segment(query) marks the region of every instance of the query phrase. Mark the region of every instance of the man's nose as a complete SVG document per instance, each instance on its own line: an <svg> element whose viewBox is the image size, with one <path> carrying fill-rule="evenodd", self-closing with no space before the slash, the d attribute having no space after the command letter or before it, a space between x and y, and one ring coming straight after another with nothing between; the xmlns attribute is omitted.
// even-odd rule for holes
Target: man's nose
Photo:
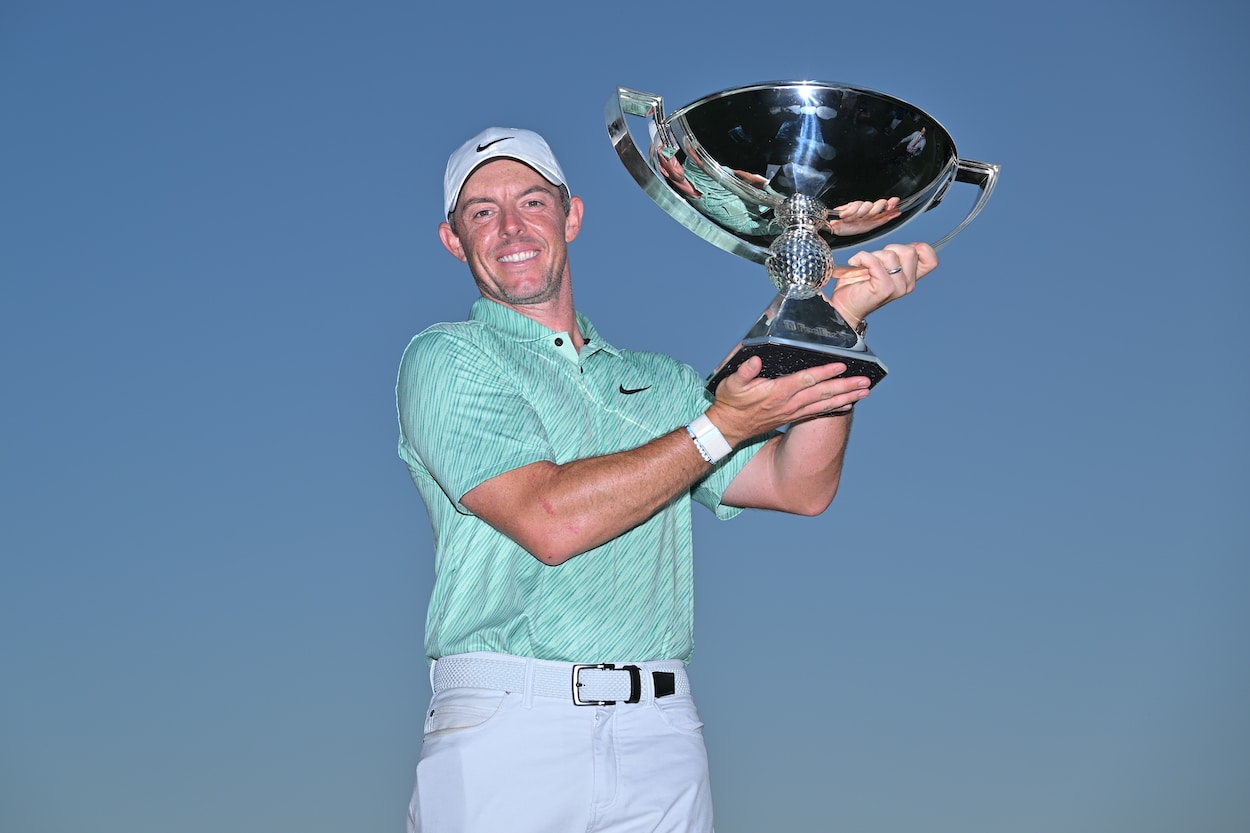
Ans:
<svg viewBox="0 0 1250 833"><path fill-rule="evenodd" d="M519 211L509 208L502 208L499 213L501 232L508 235L519 233L524 227L524 222Z"/></svg>

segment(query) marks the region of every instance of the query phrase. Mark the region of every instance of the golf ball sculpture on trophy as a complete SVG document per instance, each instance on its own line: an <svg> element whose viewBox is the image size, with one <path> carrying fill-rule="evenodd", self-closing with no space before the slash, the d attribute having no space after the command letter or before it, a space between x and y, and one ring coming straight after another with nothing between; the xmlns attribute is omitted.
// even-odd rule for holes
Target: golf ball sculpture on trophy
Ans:
<svg viewBox="0 0 1250 833"><path fill-rule="evenodd" d="M778 294L732 354L708 378L709 391L751 356L761 356L764 377L776 377L821 364L845 362L848 374L867 376L874 385L888 373L885 366L863 341L864 324L853 330L824 295L823 288L835 272L834 250L858 247L891 233L916 216L938 205L953 182L978 187L977 199L961 222L932 245L939 250L973 220L989 199L999 173L998 165L961 159L948 132L928 114L908 102L877 92L837 83L798 81L751 85L711 94L666 116L661 96L619 87L604 108L609 136L622 162L644 191L665 211L702 238L734 254L764 264ZM838 209L874 201L880 208L869 217L842 217ZM627 117L644 120L648 141L640 143L630 129Z"/></svg>

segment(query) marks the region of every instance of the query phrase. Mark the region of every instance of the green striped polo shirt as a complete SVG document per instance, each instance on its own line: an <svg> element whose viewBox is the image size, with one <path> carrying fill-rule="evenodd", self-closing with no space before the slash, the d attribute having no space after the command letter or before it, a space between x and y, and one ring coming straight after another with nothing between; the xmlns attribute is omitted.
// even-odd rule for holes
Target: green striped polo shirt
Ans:
<svg viewBox="0 0 1250 833"><path fill-rule="evenodd" d="M741 510L720 503L724 489L757 450L762 440L732 454L696 486L639 526L558 566L547 566L460 504L463 495L489 478L537 461L564 462L631 449L684 425L707 409L710 402L698 373L666 355L614 349L580 313L577 321L587 343L579 355L568 334L556 332L485 297L474 302L469 321L436 324L414 337L403 355L397 382L397 406L401 432L399 450L426 505L435 537L436 576L426 623L427 659L480 650L568 662L605 662L689 659L693 644L692 498L727 519Z"/></svg>

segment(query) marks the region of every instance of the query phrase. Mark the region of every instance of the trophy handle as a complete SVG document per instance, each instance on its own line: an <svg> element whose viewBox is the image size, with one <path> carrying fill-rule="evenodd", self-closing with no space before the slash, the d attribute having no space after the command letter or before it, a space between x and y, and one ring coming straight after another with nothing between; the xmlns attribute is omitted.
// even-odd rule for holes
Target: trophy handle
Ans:
<svg viewBox="0 0 1250 833"><path fill-rule="evenodd" d="M750 244L708 222L706 218L673 192L665 180L648 163L649 150L645 152L638 147L625 122L626 115L651 119L661 132L666 129L662 97L619 86L615 95L611 96L605 106L605 118L610 139L625 167L648 196L670 215L688 229L709 242L736 255L758 263L764 263L768 250Z"/></svg>
<svg viewBox="0 0 1250 833"><path fill-rule="evenodd" d="M980 195L968 214L958 226L931 245L935 251L940 250L965 228L981 211L987 203L996 184L1000 170L998 164L959 159L955 176L952 182L959 182L977 185L980 189ZM945 189L937 196L927 210L930 210L940 202L945 193Z"/></svg>

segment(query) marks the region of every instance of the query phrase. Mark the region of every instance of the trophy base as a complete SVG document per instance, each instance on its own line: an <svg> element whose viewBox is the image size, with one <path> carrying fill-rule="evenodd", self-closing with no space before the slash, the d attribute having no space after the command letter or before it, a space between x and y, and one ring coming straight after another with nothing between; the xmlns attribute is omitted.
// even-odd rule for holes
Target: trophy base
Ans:
<svg viewBox="0 0 1250 833"><path fill-rule="evenodd" d="M807 299L789 298L782 294L777 297L743 339L737 350L713 371L707 382L707 390L714 394L719 383L752 356L761 356L763 366L760 375L766 378L775 378L813 367L836 362L846 363L848 370L842 375L868 377L872 388L889 372L884 364L846 323L824 296L819 294Z"/></svg>

